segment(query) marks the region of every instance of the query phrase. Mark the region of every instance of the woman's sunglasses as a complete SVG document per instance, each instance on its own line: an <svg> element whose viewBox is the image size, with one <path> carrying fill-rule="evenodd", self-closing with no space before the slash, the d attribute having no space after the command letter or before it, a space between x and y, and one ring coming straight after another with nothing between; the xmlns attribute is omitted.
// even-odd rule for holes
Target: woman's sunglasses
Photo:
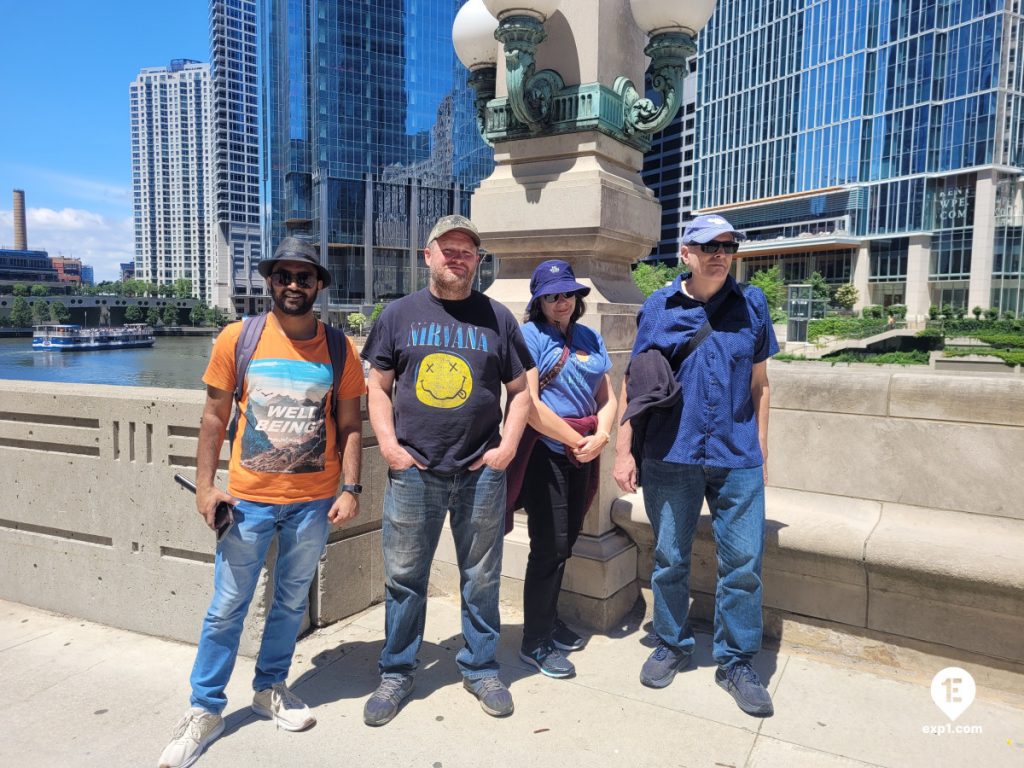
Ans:
<svg viewBox="0 0 1024 768"><path fill-rule="evenodd" d="M546 294L541 298L547 303L552 304L563 298L567 300L575 298L576 294L575 292L562 292L564 293Z"/></svg>

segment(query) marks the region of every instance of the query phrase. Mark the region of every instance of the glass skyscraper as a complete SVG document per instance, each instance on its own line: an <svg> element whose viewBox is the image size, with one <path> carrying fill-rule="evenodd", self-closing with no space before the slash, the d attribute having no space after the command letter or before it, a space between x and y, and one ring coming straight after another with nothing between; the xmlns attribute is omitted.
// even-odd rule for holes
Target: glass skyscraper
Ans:
<svg viewBox="0 0 1024 768"><path fill-rule="evenodd" d="M331 306L344 311L405 294L425 284L420 251L437 217L452 212L468 213L470 193L493 166L492 153L477 135L473 97L451 43L451 24L462 0L263 0L261 15L264 235L269 250L287 234L304 233L326 248L334 282L330 290Z"/></svg>
<svg viewBox="0 0 1024 768"><path fill-rule="evenodd" d="M699 40L698 143L694 209L722 213L751 236L738 263L741 275L778 263L788 281L801 281L817 270L833 283L854 282L864 304L906 303L909 317L925 316L931 304L1024 311L1022 260L1024 224L1024 54L1020 0L722 0Z"/></svg>
<svg viewBox="0 0 1024 768"><path fill-rule="evenodd" d="M255 269L262 255L259 183L259 170L257 46L257 23L256 0L210 0L210 19L211 71L214 129L213 185L214 193L212 238L215 251L213 282L213 302L224 309L242 314L250 314L262 308L265 283Z"/></svg>

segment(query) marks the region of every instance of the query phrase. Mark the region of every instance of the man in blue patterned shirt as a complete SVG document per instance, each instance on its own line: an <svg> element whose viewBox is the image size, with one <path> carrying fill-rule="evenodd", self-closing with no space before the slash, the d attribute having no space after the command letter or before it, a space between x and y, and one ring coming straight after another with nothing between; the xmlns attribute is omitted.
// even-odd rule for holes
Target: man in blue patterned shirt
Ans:
<svg viewBox="0 0 1024 768"><path fill-rule="evenodd" d="M640 475L645 505L656 539L652 580L654 629L660 642L642 667L641 683L663 689L690 662L695 640L688 620L690 563L693 538L705 498L710 509L719 562L712 653L717 663L716 682L732 695L741 709L751 715L768 716L773 713L772 699L750 664L762 640L762 593L761 570L764 533L769 391L766 360L779 351L766 299L759 288L738 284L729 272L742 235L719 215L698 216L685 227L681 256L689 271L650 296L639 313L633 356L656 349L667 358L683 395L677 404L647 422ZM636 491L637 467L631 452L632 428L628 422L619 428L614 476L622 491ZM711 327L705 338L684 357L684 348L707 322ZM620 400L620 422L628 399L625 382Z"/></svg>

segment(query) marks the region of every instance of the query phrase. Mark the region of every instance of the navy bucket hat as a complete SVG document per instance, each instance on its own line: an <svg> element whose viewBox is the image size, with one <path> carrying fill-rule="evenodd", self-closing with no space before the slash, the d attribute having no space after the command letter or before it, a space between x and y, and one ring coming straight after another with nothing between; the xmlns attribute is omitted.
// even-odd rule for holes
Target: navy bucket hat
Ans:
<svg viewBox="0 0 1024 768"><path fill-rule="evenodd" d="M582 297L586 296L592 291L589 287L577 281L571 266L567 262L559 260L547 260L538 265L534 271L530 283L531 299L527 306L527 312L531 309L535 300L540 296L561 293L575 293Z"/></svg>

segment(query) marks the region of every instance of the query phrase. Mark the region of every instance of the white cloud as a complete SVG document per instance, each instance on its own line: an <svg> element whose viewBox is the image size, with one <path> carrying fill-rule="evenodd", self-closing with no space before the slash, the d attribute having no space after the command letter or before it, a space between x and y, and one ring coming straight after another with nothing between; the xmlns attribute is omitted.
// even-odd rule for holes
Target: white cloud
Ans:
<svg viewBox="0 0 1024 768"><path fill-rule="evenodd" d="M28 208L26 213L28 245L30 249L47 251L50 256L76 257L94 268L96 281L119 279L119 263L134 260L134 230L132 218L109 217L90 211L71 208L56 210L45 208ZM0 210L0 243L13 245L13 214L11 210Z"/></svg>

